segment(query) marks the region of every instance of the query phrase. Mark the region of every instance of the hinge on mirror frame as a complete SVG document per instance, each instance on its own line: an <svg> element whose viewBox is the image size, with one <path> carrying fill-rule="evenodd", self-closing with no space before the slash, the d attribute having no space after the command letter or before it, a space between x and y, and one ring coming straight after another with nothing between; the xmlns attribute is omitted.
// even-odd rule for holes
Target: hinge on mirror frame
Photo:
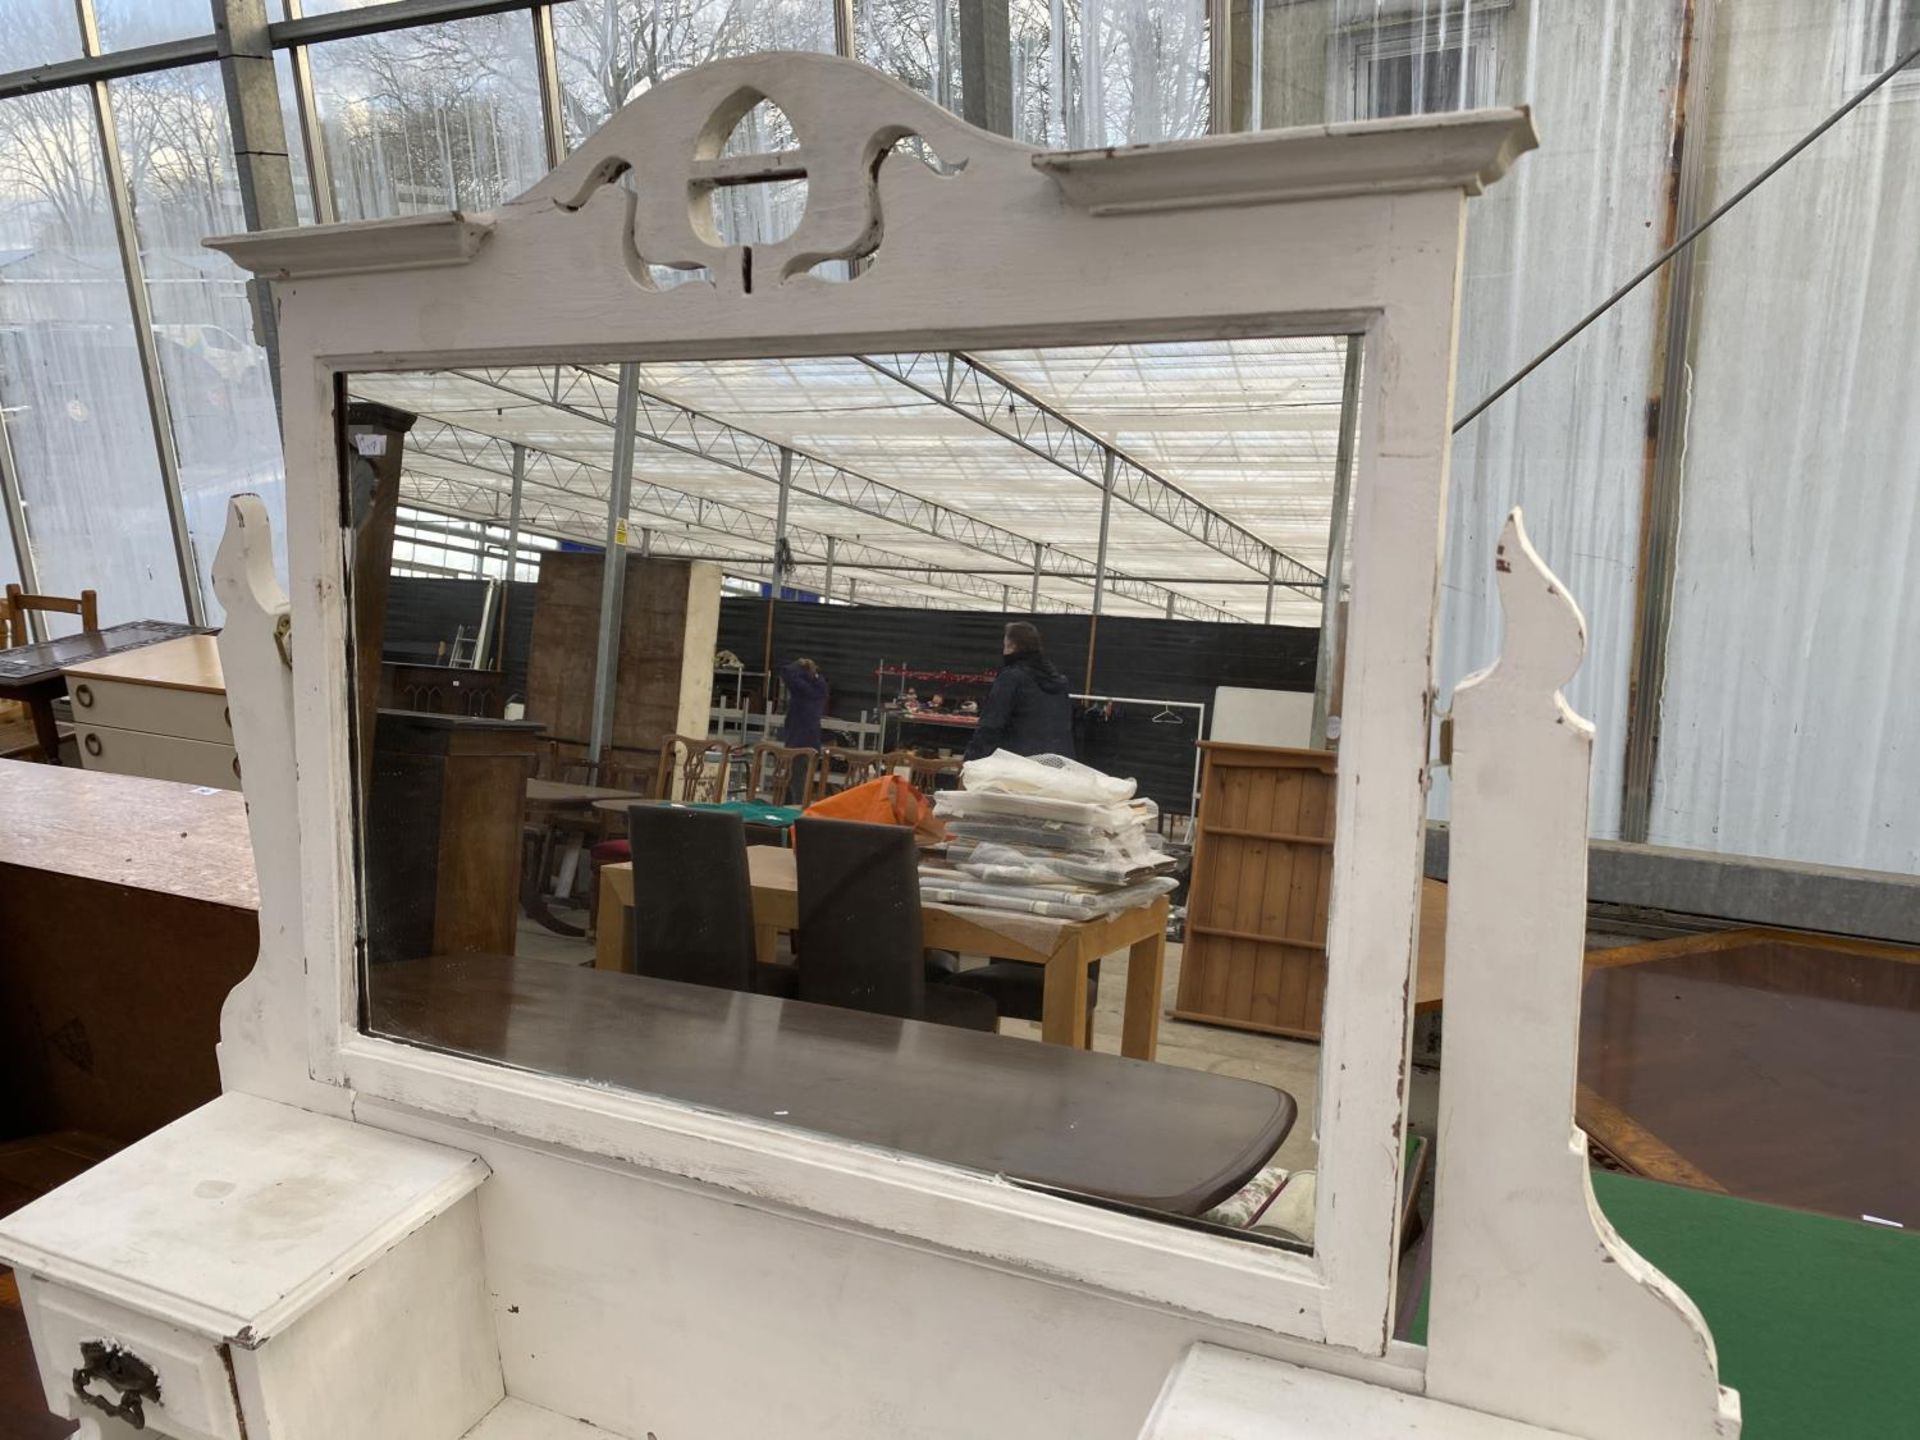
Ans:
<svg viewBox="0 0 1920 1440"><path fill-rule="evenodd" d="M1436 764L1442 767L1450 767L1453 749L1453 716L1448 712L1439 717L1438 757Z"/></svg>
<svg viewBox="0 0 1920 1440"><path fill-rule="evenodd" d="M274 640L284 665L288 668L292 668L291 616L289 610L282 610L275 619Z"/></svg>

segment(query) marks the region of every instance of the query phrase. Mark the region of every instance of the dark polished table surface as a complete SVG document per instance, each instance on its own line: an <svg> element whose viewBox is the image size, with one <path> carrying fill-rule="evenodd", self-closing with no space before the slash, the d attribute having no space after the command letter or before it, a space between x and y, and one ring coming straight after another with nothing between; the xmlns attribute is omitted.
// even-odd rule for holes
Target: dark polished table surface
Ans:
<svg viewBox="0 0 1920 1440"><path fill-rule="evenodd" d="M1096 1198L1184 1215L1201 1214L1245 1184L1283 1142L1297 1117L1294 1098L1270 1086L1192 1070L821 1005L539 961L469 954L374 967L368 988L373 1032L532 1071L578 1078L780 1123Z"/></svg>
<svg viewBox="0 0 1920 1440"><path fill-rule="evenodd" d="M1589 953L1583 1000L1579 1120L1591 1137L1632 1170L1661 1179L1856 1220L1864 1215L1920 1229L1920 951L1827 937L1743 930Z"/></svg>
<svg viewBox="0 0 1920 1440"><path fill-rule="evenodd" d="M92 632L85 632L0 651L0 690L11 691L43 684L64 688L60 673L64 668L155 643L194 634L210 633L204 628L181 623L148 620L123 623Z"/></svg>

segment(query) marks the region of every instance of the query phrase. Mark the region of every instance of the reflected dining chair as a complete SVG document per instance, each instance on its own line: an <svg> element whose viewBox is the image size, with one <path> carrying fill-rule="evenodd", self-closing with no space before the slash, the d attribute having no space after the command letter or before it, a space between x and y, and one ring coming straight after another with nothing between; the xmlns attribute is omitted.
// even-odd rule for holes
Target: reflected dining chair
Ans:
<svg viewBox="0 0 1920 1440"><path fill-rule="evenodd" d="M735 747L723 742L676 734L662 736L655 778L654 798L684 804L726 801Z"/></svg>
<svg viewBox="0 0 1920 1440"><path fill-rule="evenodd" d="M802 817L796 824L798 998L806 1001L990 1032L997 1030L997 1011L989 995L928 981L919 896L918 851L913 832L905 827Z"/></svg>
<svg viewBox="0 0 1920 1440"><path fill-rule="evenodd" d="M816 772L816 785L811 799L819 800L833 793L865 783L882 773L883 757L881 752L826 745L821 753L821 762Z"/></svg>
<svg viewBox="0 0 1920 1440"><path fill-rule="evenodd" d="M627 814L633 870L633 920L628 929L629 964L636 973L649 977L773 995L792 995L796 979L793 968L756 960L751 887L743 825L739 815L657 803L632 806Z"/></svg>
<svg viewBox="0 0 1920 1440"><path fill-rule="evenodd" d="M786 747L769 742L758 742L751 746L746 800L776 805L806 804L811 800L819 752L809 748Z"/></svg>

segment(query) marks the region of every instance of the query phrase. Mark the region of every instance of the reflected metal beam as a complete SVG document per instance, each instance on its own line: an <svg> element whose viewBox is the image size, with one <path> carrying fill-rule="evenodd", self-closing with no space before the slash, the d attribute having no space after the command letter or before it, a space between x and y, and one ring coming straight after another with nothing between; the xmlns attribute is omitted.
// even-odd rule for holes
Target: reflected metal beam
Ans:
<svg viewBox="0 0 1920 1440"><path fill-rule="evenodd" d="M959 352L897 352L884 355L858 357L862 363L928 400L1004 438L1090 484L1105 487L1106 457L1114 458L1115 493L1129 505L1203 545L1316 600L1323 576L1206 504L1028 390L972 356Z"/></svg>
<svg viewBox="0 0 1920 1440"><path fill-rule="evenodd" d="M29 593L39 592L39 584L18 473L8 431L5 407L0 405L0 503L4 503L20 584ZM27 612L32 639L39 642L48 638L42 614L37 610ZM18 636L11 643L23 643Z"/></svg>
<svg viewBox="0 0 1920 1440"><path fill-rule="evenodd" d="M625 577L627 507L634 466L633 418L639 368L629 361L620 365L616 414L619 418L616 430L611 484L608 492L592 715L587 758L590 772L596 779L611 728Z"/></svg>
<svg viewBox="0 0 1920 1440"><path fill-rule="evenodd" d="M474 430L425 411L415 411L422 419L410 434L404 462L417 475L419 464L442 460L512 480L515 445L525 454L526 485L604 504L610 482L609 473L583 461ZM684 492L635 476L630 492L628 514L643 513L692 527L772 545L777 524L757 512ZM817 554L837 546L839 561L851 568L924 572L927 564L887 549L789 524L789 542ZM971 598L989 598L994 588L974 570L951 570L936 566L937 586Z"/></svg>
<svg viewBox="0 0 1920 1440"><path fill-rule="evenodd" d="M894 487L799 450L794 450L793 493L831 503L1001 558L1027 560L1034 539ZM712 462L777 486L779 443L643 388L640 393L638 415L642 436L657 445ZM524 367L455 370L449 373L527 401L612 426L601 384L612 377L590 366L539 366L545 388L528 385ZM1159 609L1165 602L1168 587L1109 570L1107 584L1111 593ZM1191 618L1245 622L1243 617L1187 595L1176 594L1176 607ZM1087 561L1049 545L1046 552L1085 565Z"/></svg>

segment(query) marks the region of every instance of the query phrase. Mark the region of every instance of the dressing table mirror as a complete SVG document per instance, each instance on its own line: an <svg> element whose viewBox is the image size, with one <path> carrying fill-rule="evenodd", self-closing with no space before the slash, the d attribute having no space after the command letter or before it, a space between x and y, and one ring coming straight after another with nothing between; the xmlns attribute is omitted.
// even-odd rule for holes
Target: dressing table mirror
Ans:
<svg viewBox="0 0 1920 1440"><path fill-rule="evenodd" d="M274 582L264 508L236 498L215 576L228 617L221 641L260 877L262 957L222 1017L222 1098L0 1225L0 1255L18 1267L50 1403L102 1435L399 1437L1112 1436L1708 1437L1738 1434L1738 1400L1717 1385L1711 1338L1687 1298L1620 1242L1593 1207L1572 1114L1590 730L1558 696L1585 649L1580 613L1511 521L1499 554L1507 648L1452 703L1454 850L1430 1343L1393 1341L1425 802L1434 708L1432 656L1464 207L1534 142L1525 112L1488 111L1087 152L1041 152L972 128L873 70L822 55L772 54L715 62L646 91L534 188L499 209L253 234L210 242L270 285L280 311L291 597ZM1140 1124L1099 1101L1165 1066L940 1026L499 954L479 911L518 899L495 884L469 909L449 901L447 835L519 842L512 810L436 824L433 854L398 830L452 793L419 780L456 742L375 696L392 533L378 497L417 417L480 395L610 414L608 475L632 474L636 407L668 374L948 357L1356 336L1363 356L1319 1076L1312 1245L1261 1244L1194 1223L1195 1194L1062 1179L1073 1118L1021 1151L872 1124L877 1088L958 1087L1018 1141L1021 1109L977 1087L1041 1053L1046 1092L1091 1124ZM805 182L791 230L741 239L715 192ZM1165 1105L1263 1138L1256 1094L1193 1079ZM463 735L509 776L529 722L500 718ZM729 142L760 105L784 116L783 149L754 153ZM929 505L930 534L969 515Z"/></svg>

